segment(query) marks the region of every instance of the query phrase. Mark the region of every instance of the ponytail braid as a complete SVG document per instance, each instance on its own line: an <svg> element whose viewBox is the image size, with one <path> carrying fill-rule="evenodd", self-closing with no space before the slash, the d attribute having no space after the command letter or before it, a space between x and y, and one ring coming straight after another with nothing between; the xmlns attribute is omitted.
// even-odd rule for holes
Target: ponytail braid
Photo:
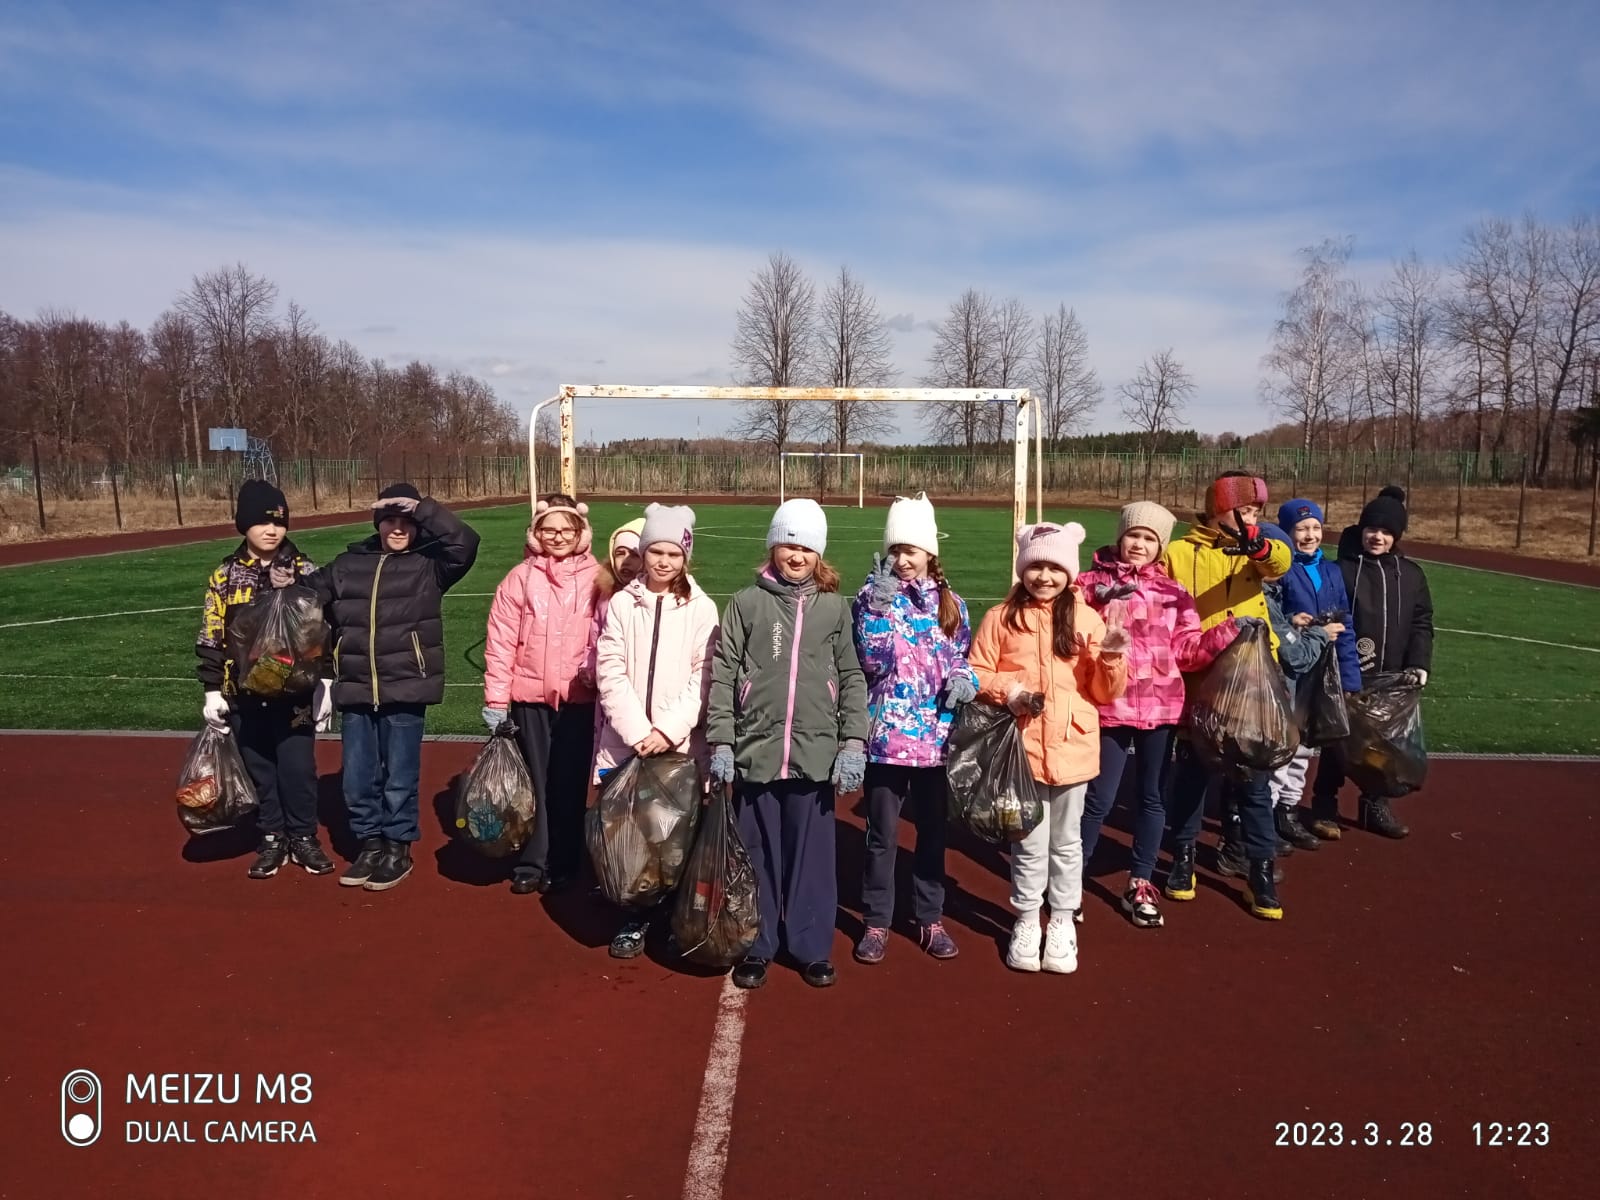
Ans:
<svg viewBox="0 0 1600 1200"><path fill-rule="evenodd" d="M946 581L938 556L930 556L928 567L929 576L936 584L939 594L938 611L938 619L940 627L947 638L954 638L959 627L961 618L960 606L958 600Z"/></svg>

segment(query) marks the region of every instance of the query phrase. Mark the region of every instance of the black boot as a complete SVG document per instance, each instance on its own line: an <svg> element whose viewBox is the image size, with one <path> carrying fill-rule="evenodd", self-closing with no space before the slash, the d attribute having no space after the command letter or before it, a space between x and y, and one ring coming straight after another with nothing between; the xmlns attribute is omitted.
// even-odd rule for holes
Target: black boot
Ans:
<svg viewBox="0 0 1600 1200"><path fill-rule="evenodd" d="M285 837L278 833L266 833L258 849L258 856L247 872L250 879L266 879L276 874L288 857L289 853L289 845Z"/></svg>
<svg viewBox="0 0 1600 1200"><path fill-rule="evenodd" d="M1360 803L1360 824L1363 829L1391 839L1402 839L1409 835L1409 828L1398 820L1394 815L1388 800L1377 797L1362 797Z"/></svg>
<svg viewBox="0 0 1600 1200"><path fill-rule="evenodd" d="M377 891L387 890L397 885L412 871L412 864L408 843L386 839L386 847L382 857L363 886L366 890Z"/></svg>
<svg viewBox="0 0 1600 1200"><path fill-rule="evenodd" d="M1248 861L1240 831L1235 827L1228 830L1219 841L1216 850L1216 870L1219 875L1243 878L1248 874Z"/></svg>
<svg viewBox="0 0 1600 1200"><path fill-rule="evenodd" d="M649 916L629 918L610 942L609 953L611 957L619 959L628 959L636 957L643 952L649 924Z"/></svg>
<svg viewBox="0 0 1600 1200"><path fill-rule="evenodd" d="M1166 896L1175 901L1187 901L1195 899L1195 848L1193 842L1178 842L1173 847L1173 862L1167 878L1164 890Z"/></svg>
<svg viewBox="0 0 1600 1200"><path fill-rule="evenodd" d="M362 843L362 848L357 857L341 876L338 882L342 886L356 887L364 885L372 875L382 859L386 845L383 838L368 838Z"/></svg>
<svg viewBox="0 0 1600 1200"><path fill-rule="evenodd" d="M734 967L732 974L732 981L736 987L749 990L758 989L766 983L768 960L755 957L748 957Z"/></svg>
<svg viewBox="0 0 1600 1200"><path fill-rule="evenodd" d="M1315 851L1320 848L1320 839L1304 826L1301 822L1297 808L1289 806L1275 806L1275 823L1277 832L1280 838L1292 844L1298 849Z"/></svg>
<svg viewBox="0 0 1600 1200"><path fill-rule="evenodd" d="M1249 879L1246 892L1252 914L1260 918L1270 920L1282 920L1283 912L1273 877L1273 865L1271 860L1251 860L1249 864Z"/></svg>

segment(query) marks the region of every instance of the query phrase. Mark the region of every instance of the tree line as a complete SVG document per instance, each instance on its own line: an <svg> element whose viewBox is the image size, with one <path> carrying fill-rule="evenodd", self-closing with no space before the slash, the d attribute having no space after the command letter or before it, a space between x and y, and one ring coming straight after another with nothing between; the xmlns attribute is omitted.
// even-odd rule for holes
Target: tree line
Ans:
<svg viewBox="0 0 1600 1200"><path fill-rule="evenodd" d="M1525 462L1530 483L1553 483L1569 464L1572 478L1582 478L1583 458L1600 455L1600 225L1588 215L1554 227L1528 215L1518 222L1486 218L1466 231L1456 255L1443 264L1427 264L1414 253L1395 263L1380 285L1364 286L1350 275L1351 239L1336 239L1303 250L1301 279L1286 298L1263 364L1262 398L1288 422L1275 435L1310 450L1342 446L1413 453L1431 448L1472 451L1483 461L1513 457Z"/></svg>
<svg viewBox="0 0 1600 1200"><path fill-rule="evenodd" d="M419 360L400 366L365 356L346 339L331 340L293 299L280 312L276 285L239 264L196 276L146 331L123 321L111 326L67 311L44 310L31 321L0 314L0 461L25 461L36 438L41 452L57 460L84 463L172 458L199 464L206 453L209 427L246 427L252 436L267 438L276 455L366 457L413 447L460 458L518 441L520 418L487 384L461 371L443 373Z"/></svg>

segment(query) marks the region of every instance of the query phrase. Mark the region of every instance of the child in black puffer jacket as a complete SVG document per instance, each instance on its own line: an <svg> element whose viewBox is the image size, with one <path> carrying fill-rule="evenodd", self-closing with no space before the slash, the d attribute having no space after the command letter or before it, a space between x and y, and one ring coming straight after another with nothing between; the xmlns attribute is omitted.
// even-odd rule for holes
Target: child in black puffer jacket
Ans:
<svg viewBox="0 0 1600 1200"><path fill-rule="evenodd" d="M1361 511L1361 553L1352 556L1342 543L1340 565L1351 600L1357 650L1364 688L1378 675L1400 674L1421 688L1428 684L1433 653L1433 606L1426 577L1420 566L1400 552L1399 545L1408 525L1407 507L1391 495L1379 495ZM1390 838L1404 838L1410 831L1394 815L1387 799L1375 796L1360 797L1360 827ZM1316 795L1335 798L1344 781L1342 757L1325 751L1315 787Z"/></svg>

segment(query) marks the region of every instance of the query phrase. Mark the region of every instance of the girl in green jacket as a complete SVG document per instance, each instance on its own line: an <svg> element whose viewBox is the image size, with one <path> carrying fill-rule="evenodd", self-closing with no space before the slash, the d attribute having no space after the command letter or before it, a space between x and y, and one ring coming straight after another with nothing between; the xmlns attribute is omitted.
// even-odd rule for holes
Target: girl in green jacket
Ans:
<svg viewBox="0 0 1600 1200"><path fill-rule="evenodd" d="M713 747L709 773L713 786L735 786L738 830L757 873L761 929L750 955L733 970L733 983L742 988L759 988L782 941L812 987L829 987L836 978L830 959L837 903L834 790L851 793L862 789L868 722L865 679L856 654L850 605L838 592L839 574L821 558L826 549L826 517L814 500L796 499L779 506L766 536L769 556L755 583L733 596L723 616L708 709L707 741Z"/></svg>

